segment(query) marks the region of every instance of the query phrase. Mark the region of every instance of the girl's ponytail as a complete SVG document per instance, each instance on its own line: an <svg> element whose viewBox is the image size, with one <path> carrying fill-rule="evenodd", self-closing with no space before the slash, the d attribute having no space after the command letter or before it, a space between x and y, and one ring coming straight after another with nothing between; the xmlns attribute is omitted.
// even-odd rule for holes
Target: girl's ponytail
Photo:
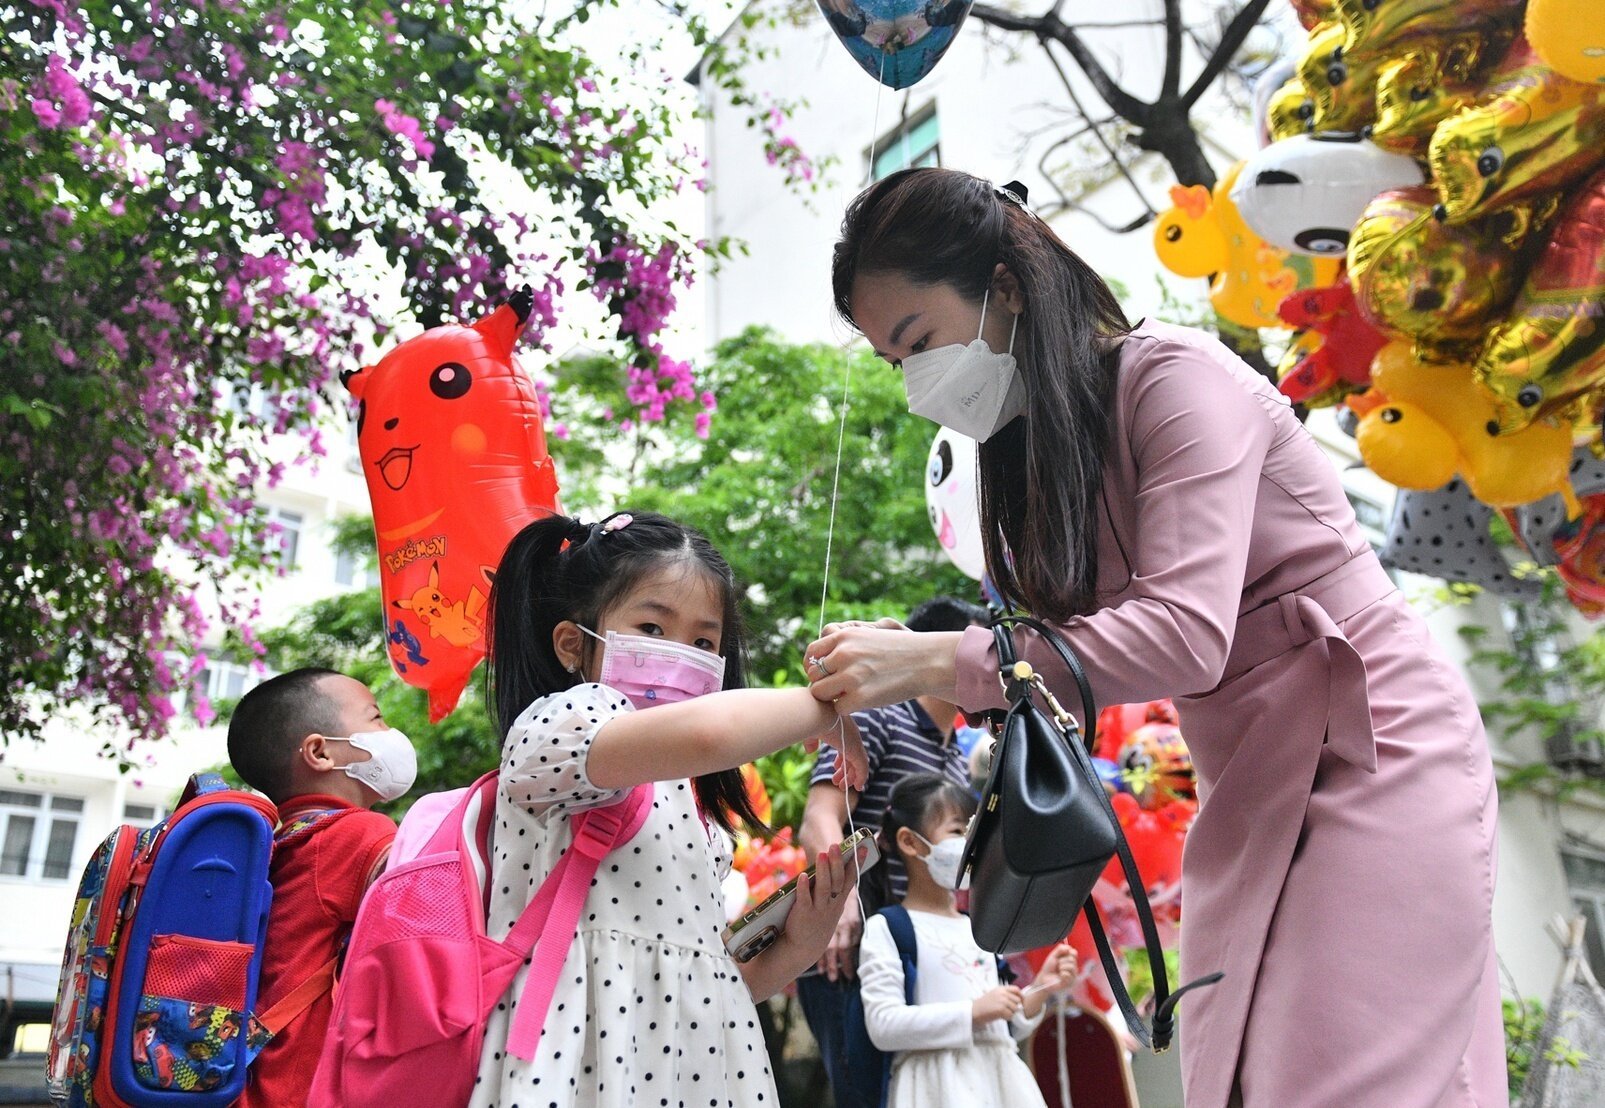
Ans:
<svg viewBox="0 0 1605 1108"><path fill-rule="evenodd" d="M552 629L567 615L554 613L557 598L563 595L562 554L566 545L587 539L591 529L576 519L554 514L526 525L510 542L495 573L489 601L490 617L486 629L489 676L486 699L502 734L506 733L520 714L536 699L573 682L557 658L552 642Z"/></svg>

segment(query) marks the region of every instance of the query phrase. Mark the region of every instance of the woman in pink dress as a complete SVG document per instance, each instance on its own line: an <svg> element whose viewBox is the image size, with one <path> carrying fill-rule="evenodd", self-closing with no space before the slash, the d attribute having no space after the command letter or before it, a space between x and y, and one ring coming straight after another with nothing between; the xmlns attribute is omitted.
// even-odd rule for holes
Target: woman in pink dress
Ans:
<svg viewBox="0 0 1605 1108"><path fill-rule="evenodd" d="M1179 1031L1188 1108L1487 1108L1507 1105L1503 1034L1492 938L1496 797L1486 737L1469 690L1380 566L1357 525L1336 473L1275 389L1207 333L1153 322L1128 323L1108 286L1010 191L951 170L915 169L887 177L849 206L833 266L836 306L906 378L911 409L979 440L982 520L990 576L1007 599L1058 626L1083 663L1102 704L1174 697L1198 774L1202 808L1187 843L1183 872L1182 980L1224 970L1222 982L1187 997ZM931 694L975 711L1004 704L989 631L915 635L892 626L836 624L808 649L814 692L848 712ZM1023 654L1065 693L1074 689L1046 645L1027 637Z"/></svg>

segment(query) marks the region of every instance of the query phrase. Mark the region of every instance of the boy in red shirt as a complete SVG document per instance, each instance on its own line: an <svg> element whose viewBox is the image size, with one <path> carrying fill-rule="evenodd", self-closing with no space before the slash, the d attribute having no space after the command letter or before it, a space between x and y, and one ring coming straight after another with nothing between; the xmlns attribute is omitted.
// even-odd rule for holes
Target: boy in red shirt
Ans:
<svg viewBox="0 0 1605 1108"><path fill-rule="evenodd" d="M305 1104L332 1012L335 969L367 887L382 870L397 829L388 817L369 811L373 804L405 794L416 776L416 757L406 736L385 724L371 691L360 682L331 670L308 667L272 678L248 692L235 709L228 732L229 759L239 776L278 805L280 821L270 868L273 893L256 1007L269 1025L283 1024L252 1066L241 1108L286 1108Z"/></svg>

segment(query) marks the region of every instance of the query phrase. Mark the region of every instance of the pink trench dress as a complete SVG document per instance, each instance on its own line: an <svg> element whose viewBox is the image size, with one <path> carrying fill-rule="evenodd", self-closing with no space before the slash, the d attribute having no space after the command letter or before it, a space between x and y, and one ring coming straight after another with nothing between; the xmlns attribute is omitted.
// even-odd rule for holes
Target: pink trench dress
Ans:
<svg viewBox="0 0 1605 1108"><path fill-rule="evenodd" d="M1356 524L1336 473L1275 390L1208 334L1145 322L1123 344L1099 543L1101 609L1063 625L1101 703L1126 703L1173 695L1198 774L1202 807L1187 843L1183 868L1182 978L1223 970L1225 980L1182 1001L1179 1033L1187 1108L1487 1108L1507 1105L1502 1023L1491 929L1497 799L1483 727L1468 689L1379 565ZM1003 703L988 631L970 629L960 647L958 701L971 710ZM1055 684L1064 668L1041 643L1029 642L1024 653Z"/></svg>

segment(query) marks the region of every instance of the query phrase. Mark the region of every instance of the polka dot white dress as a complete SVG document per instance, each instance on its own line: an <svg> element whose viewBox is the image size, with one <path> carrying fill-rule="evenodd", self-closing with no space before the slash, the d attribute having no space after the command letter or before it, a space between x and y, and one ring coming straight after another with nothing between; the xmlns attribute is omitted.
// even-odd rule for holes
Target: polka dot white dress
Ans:
<svg viewBox="0 0 1605 1108"><path fill-rule="evenodd" d="M491 1013L471 1104L475 1108L649 1108L654 1105L681 1108L773 1108L777 1101L754 1001L719 938L725 919L720 883L731 867L728 844L716 825L703 826L689 781L657 782L651 813L638 834L603 861L580 916L578 933L562 968L535 1060L529 1063L506 1054L506 1043L516 999L522 992L528 968L521 970L508 994ZM607 720L633 710L623 694L603 685L585 684L533 703L518 719L506 737L493 838L489 934L503 939L572 839L566 815L608 803L623 794L591 785L585 764L594 735Z"/></svg>

